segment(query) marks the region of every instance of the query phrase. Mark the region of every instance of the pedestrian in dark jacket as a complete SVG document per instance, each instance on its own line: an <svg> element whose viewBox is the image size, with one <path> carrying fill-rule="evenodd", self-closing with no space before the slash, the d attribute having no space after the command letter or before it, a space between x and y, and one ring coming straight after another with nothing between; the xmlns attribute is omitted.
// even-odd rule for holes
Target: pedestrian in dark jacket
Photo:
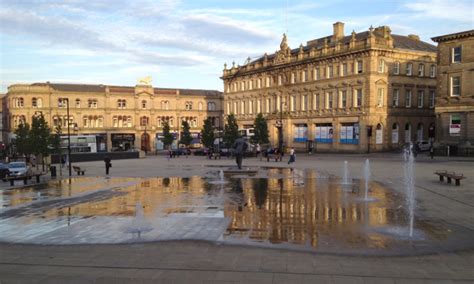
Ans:
<svg viewBox="0 0 474 284"><path fill-rule="evenodd" d="M109 175L109 169L112 167L111 160L107 155L104 159L106 172L106 175Z"/></svg>
<svg viewBox="0 0 474 284"><path fill-rule="evenodd" d="M236 139L233 145L234 153L234 154L236 158L236 162L239 169L243 168L242 167L242 159L248 146L244 139L239 137L239 138Z"/></svg>

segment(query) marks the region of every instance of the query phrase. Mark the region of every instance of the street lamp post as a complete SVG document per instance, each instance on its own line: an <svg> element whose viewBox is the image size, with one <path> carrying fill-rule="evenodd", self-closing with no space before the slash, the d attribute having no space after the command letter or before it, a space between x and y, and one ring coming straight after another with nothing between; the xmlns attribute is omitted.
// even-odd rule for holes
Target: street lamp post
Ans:
<svg viewBox="0 0 474 284"><path fill-rule="evenodd" d="M68 146L68 163L69 163L68 167L69 173L69 177L73 176L72 175L72 170L71 155L71 151L70 132L70 124L69 105L69 99L67 98L61 98L60 101L61 105L65 102L66 102L67 114L67 128Z"/></svg>

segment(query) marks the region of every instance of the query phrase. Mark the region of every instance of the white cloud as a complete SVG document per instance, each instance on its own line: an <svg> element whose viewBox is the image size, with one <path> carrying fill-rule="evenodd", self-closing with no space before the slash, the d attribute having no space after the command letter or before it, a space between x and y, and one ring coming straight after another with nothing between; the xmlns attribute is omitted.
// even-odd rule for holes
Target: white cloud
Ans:
<svg viewBox="0 0 474 284"><path fill-rule="evenodd" d="M470 0L464 2L459 0L455 1L447 0L423 0L419 1L411 1L403 6L409 9L421 13L417 16L429 19L446 19L452 21L456 21L469 22L474 26L474 2Z"/></svg>

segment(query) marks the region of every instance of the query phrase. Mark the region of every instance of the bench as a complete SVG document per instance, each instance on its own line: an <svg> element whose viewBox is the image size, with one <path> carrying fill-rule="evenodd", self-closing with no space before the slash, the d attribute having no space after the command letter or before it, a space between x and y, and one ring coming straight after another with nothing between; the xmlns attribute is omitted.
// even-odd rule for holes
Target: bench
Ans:
<svg viewBox="0 0 474 284"><path fill-rule="evenodd" d="M39 183L40 183L40 176L44 174L42 173L37 173L33 174L24 175L14 176L9 176L4 179L5 183L6 181L10 181L10 185L13 186L15 180L23 180L25 186L26 184L27 186L27 181L33 177L36 177L36 182Z"/></svg>
<svg viewBox="0 0 474 284"><path fill-rule="evenodd" d="M267 155L267 162L268 162L272 159L276 160L275 161L275 162L282 161L282 156L279 154L270 153L268 154Z"/></svg>
<svg viewBox="0 0 474 284"><path fill-rule="evenodd" d="M443 182L445 176L447 179L447 183L452 183L452 179L456 180L455 181L455 185L457 186L460 186L460 180L467 178L462 175L464 174L457 174L454 172L448 172L445 170L443 171L436 171L434 174L439 176L439 180Z"/></svg>
<svg viewBox="0 0 474 284"><path fill-rule="evenodd" d="M85 170L80 168L81 167L75 166L73 166L73 170L78 174L76 175L83 175L85 174Z"/></svg>

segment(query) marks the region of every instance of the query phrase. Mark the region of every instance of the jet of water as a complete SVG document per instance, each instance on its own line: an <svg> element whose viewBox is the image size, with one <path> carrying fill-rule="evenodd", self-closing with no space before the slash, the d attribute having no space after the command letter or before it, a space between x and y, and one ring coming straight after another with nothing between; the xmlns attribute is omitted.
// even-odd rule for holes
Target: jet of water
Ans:
<svg viewBox="0 0 474 284"><path fill-rule="evenodd" d="M414 165L414 158L413 153L405 152L404 155L405 155L404 176L404 180L406 192L406 201L408 209L409 219L409 238L413 237L414 214L415 204L415 197L414 178L415 174Z"/></svg>
<svg viewBox="0 0 474 284"><path fill-rule="evenodd" d="M366 159L364 167L364 171L365 185L365 194L364 199L367 200L368 200L368 193L370 177L371 177L370 164L369 159Z"/></svg>
<svg viewBox="0 0 474 284"><path fill-rule="evenodd" d="M349 184L348 177L348 162L346 161L344 161L343 172L343 179L342 183L345 184Z"/></svg>

